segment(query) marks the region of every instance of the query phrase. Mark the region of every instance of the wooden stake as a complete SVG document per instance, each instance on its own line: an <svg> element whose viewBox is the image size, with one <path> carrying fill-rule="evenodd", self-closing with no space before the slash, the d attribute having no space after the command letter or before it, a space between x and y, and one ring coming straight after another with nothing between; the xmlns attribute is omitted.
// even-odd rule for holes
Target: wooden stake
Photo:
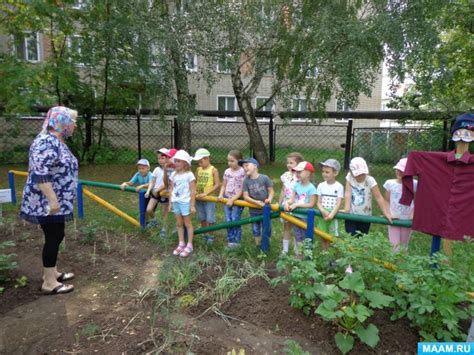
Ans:
<svg viewBox="0 0 474 355"><path fill-rule="evenodd" d="M125 234L124 237L124 244L125 242L124 248L124 253L126 258L127 256L127 234Z"/></svg>
<svg viewBox="0 0 474 355"><path fill-rule="evenodd" d="M93 266L95 269L96 261L96 242L94 239L93 254Z"/></svg>

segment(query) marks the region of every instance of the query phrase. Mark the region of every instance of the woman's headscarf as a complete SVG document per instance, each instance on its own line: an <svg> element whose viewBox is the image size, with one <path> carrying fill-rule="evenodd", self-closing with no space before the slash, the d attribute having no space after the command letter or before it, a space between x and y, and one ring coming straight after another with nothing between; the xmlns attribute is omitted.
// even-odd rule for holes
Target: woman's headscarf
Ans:
<svg viewBox="0 0 474 355"><path fill-rule="evenodd" d="M51 108L48 112L42 128L42 133L46 133L48 130L50 128L59 133L65 138L70 137L73 133L76 121L77 112L66 107L62 106L58 106Z"/></svg>

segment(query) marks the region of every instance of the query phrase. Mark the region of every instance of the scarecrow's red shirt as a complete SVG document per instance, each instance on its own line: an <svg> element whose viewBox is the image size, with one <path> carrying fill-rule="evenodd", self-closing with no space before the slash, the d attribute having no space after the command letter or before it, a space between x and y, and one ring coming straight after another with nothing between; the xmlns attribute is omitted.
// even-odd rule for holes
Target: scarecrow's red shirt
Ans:
<svg viewBox="0 0 474 355"><path fill-rule="evenodd" d="M448 152L420 152L414 151L409 154L407 163L403 178L403 189L400 203L409 206L415 197L414 218L412 228L415 230L453 240L462 240L466 235L474 239L474 156L467 151L457 160L454 151ZM413 176L418 176L418 187L415 195L413 185Z"/></svg>

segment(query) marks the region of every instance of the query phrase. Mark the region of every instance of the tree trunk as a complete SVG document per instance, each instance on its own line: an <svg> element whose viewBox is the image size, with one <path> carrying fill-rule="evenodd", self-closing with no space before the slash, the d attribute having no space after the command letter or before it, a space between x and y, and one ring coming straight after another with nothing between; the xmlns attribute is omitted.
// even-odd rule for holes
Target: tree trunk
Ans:
<svg viewBox="0 0 474 355"><path fill-rule="evenodd" d="M174 128L178 130L178 134L176 137L175 148L183 149L189 152L191 149L192 138L191 133L191 119L195 112L195 97L189 93L189 87L186 69L183 60L183 56L179 49L177 43L171 43L170 48L169 48L173 62L174 81L176 89L177 109L177 127Z"/></svg>
<svg viewBox="0 0 474 355"><path fill-rule="evenodd" d="M267 149L264 143L255 114L255 110L252 106L252 97L243 91L243 84L241 78L240 68L239 70L231 75L233 88L241 113L242 112L244 121L247 129L250 141L250 144L256 158L260 164L266 164L269 160Z"/></svg>
<svg viewBox="0 0 474 355"><path fill-rule="evenodd" d="M102 104L101 111L101 115L98 136L98 146L100 147L102 143L103 134L104 128L105 112L107 107L108 91L109 87L109 70L111 51L111 42L110 33L108 33L108 39L106 42L106 55L104 67L104 88ZM110 5L107 1L106 6L106 22L108 22L110 18ZM97 150L95 150L92 156L92 162L94 161L96 156Z"/></svg>

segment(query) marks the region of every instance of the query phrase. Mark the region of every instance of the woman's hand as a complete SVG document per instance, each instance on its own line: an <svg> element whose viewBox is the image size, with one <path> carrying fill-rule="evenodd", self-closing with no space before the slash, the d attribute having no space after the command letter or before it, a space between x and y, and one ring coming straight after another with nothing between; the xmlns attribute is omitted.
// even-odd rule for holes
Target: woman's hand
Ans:
<svg viewBox="0 0 474 355"><path fill-rule="evenodd" d="M190 210L191 214L195 214L196 213L196 209L194 205L191 205L191 206Z"/></svg>
<svg viewBox="0 0 474 355"><path fill-rule="evenodd" d="M60 206L58 202L56 201L50 201L48 207L49 205L49 210L48 215L53 215L59 212L60 210Z"/></svg>
<svg viewBox="0 0 474 355"><path fill-rule="evenodd" d="M145 198L149 198L150 197L150 193L148 190L145 194Z"/></svg>

